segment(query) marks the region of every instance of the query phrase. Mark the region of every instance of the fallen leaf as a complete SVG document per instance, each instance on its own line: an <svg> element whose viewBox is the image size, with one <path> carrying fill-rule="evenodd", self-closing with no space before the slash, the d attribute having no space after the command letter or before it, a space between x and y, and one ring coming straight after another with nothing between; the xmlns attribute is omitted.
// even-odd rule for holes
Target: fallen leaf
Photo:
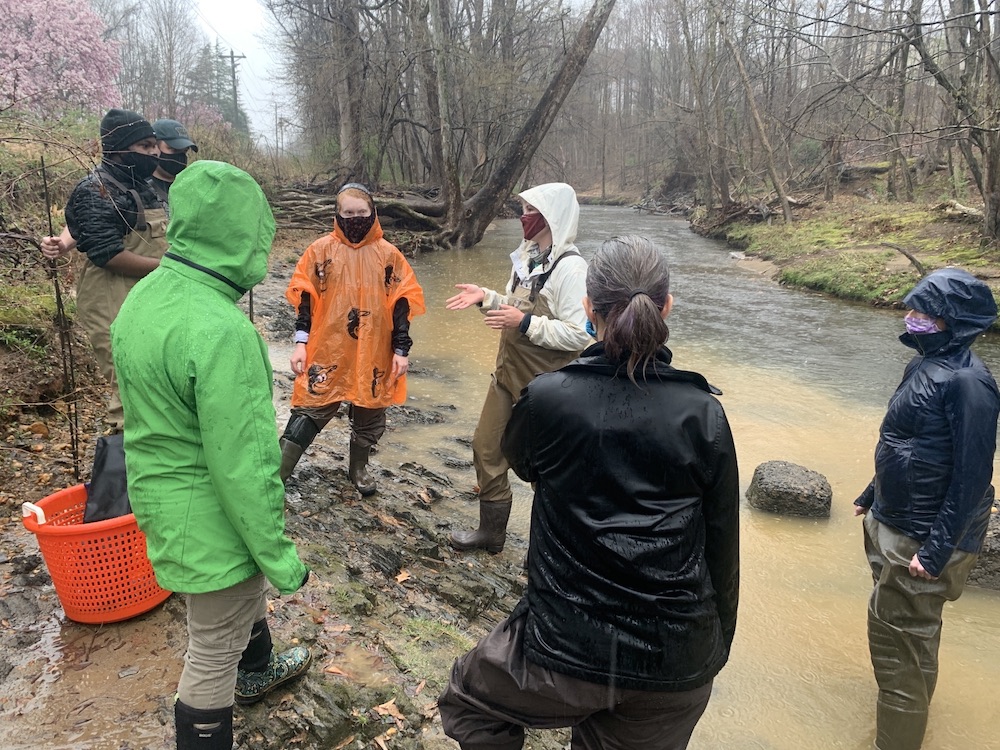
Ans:
<svg viewBox="0 0 1000 750"><path fill-rule="evenodd" d="M330 674L347 677L349 676L348 674L336 666L331 664L324 668L323 672Z"/></svg>
<svg viewBox="0 0 1000 750"><path fill-rule="evenodd" d="M426 680L421 680L421 681L417 686L415 690L414 695L419 695L422 691L426 685Z"/></svg>
<svg viewBox="0 0 1000 750"><path fill-rule="evenodd" d="M34 434L44 437L49 437L50 433L48 427L44 423L40 422L36 422L27 427L28 431Z"/></svg>
<svg viewBox="0 0 1000 750"><path fill-rule="evenodd" d="M350 624L343 623L339 624L331 624L327 625L324 629L327 633L334 634L342 634L350 631L352 626Z"/></svg>
<svg viewBox="0 0 1000 750"><path fill-rule="evenodd" d="M401 569L399 574L395 575L395 579L397 583L401 583L405 581L410 579L411 577L410 573L404 569Z"/></svg>
<svg viewBox="0 0 1000 750"><path fill-rule="evenodd" d="M395 697L389 701L383 704L374 707L373 710L381 716L390 716L395 720L397 727L402 727L405 722L405 718L395 704ZM390 729L386 733L387 736L393 731Z"/></svg>
<svg viewBox="0 0 1000 750"><path fill-rule="evenodd" d="M356 735L352 735L333 748L333 750L341 750L349 745L354 742Z"/></svg>

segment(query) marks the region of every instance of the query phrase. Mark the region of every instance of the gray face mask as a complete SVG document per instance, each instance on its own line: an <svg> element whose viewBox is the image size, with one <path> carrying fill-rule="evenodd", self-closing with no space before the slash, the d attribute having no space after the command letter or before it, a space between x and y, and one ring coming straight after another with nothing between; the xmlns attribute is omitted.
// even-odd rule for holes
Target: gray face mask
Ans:
<svg viewBox="0 0 1000 750"><path fill-rule="evenodd" d="M529 260L537 262L543 259L548 253L550 248L543 249L536 243L529 246L527 253Z"/></svg>

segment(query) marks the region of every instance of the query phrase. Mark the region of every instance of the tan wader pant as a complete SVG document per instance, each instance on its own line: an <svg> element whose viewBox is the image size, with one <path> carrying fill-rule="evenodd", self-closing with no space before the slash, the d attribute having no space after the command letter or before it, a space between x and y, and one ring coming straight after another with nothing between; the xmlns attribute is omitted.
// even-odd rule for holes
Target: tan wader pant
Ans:
<svg viewBox="0 0 1000 750"><path fill-rule="evenodd" d="M262 573L221 591L187 595L188 647L178 688L178 699L187 706L202 710L225 708L233 705L239 662L249 642L254 623L265 618L267 607L265 588L266 580Z"/></svg>
<svg viewBox="0 0 1000 750"><path fill-rule="evenodd" d="M79 322L88 335L97 362L111 389L107 420L118 431L122 431L124 419L113 363L110 328L131 288L139 281L139 277L130 277L96 266L88 259L85 263L77 288L77 308ZM167 249L165 234L167 219L164 209L145 209L146 229L142 231L132 230L124 239L124 249L145 257L161 259Z"/></svg>
<svg viewBox="0 0 1000 750"><path fill-rule="evenodd" d="M512 494L508 476L509 465L501 450L501 440L514 406L524 389L537 374L556 370L574 360L581 352L553 350L535 345L517 329L505 329L501 335L496 365L472 442L474 466L479 487L479 499L484 502L511 502ZM552 317L552 313L540 292L533 302L530 298L531 289L519 285L512 295L512 303L527 314Z"/></svg>
<svg viewBox="0 0 1000 750"><path fill-rule="evenodd" d="M873 573L874 585L868 608L868 635L871 658L878 687L876 749L881 750L919 750L925 734L929 705L935 689L938 673L938 656L944 603L959 598L978 554L955 550L938 579L930 580L909 575L909 563L922 544L880 522L869 512L864 519L865 549Z"/></svg>
<svg viewBox="0 0 1000 750"><path fill-rule="evenodd" d="M549 728L572 727L572 750L684 750L710 699L712 683L685 692L663 692L628 690L586 681L552 671L526 660L523 650L524 616L503 621L469 652L455 661L448 684L437 702L446 735L458 741L463 750L521 750L526 728Z"/></svg>

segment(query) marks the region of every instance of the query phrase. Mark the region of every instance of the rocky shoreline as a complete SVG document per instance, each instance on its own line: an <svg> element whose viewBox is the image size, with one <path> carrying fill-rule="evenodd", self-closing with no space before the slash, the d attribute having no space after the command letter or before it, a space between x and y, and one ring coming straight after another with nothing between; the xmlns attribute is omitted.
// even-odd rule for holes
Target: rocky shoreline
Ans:
<svg viewBox="0 0 1000 750"><path fill-rule="evenodd" d="M287 528L313 575L296 595L271 598L271 628L278 645L303 644L313 649L314 663L307 676L268 696L261 704L236 709L236 746L256 750L287 748L455 748L441 731L435 704L454 660L512 610L526 583L523 567L527 539L512 533L502 554L455 554L446 543L453 525L468 522L447 509L476 499L468 482L469 462L457 448L450 464L464 475L459 480L410 460L395 468L373 461L380 492L363 499L346 478L347 435L330 431L329 439L314 444L287 485ZM49 456L64 448L57 425L45 426L48 440L24 425L8 434L8 444L22 447L26 459L18 464L20 487L5 495L5 521L0 530L0 704L0 746L7 748L173 748L172 690L179 675L186 641L183 597L174 595L154 611L128 622L98 627L65 621L33 536L23 529L18 516L20 500L37 499L73 481L65 460L54 470ZM268 339L283 341L293 326L291 310L282 297L292 266L278 255L271 274L255 291L255 323ZM390 410L390 428L400 428L413 421L446 421L448 409L423 410L408 405ZM530 734L526 747L553 750L566 745L567 732L540 732ZM276 372L276 401L287 400L290 383ZM436 377L416 362L414 377ZM39 729L48 738L43 746L36 740Z"/></svg>

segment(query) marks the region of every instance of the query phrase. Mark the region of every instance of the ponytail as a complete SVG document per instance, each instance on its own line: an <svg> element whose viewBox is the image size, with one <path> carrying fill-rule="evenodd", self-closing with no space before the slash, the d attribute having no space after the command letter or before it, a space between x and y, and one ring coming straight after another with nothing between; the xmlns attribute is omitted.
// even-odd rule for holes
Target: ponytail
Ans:
<svg viewBox="0 0 1000 750"><path fill-rule="evenodd" d="M646 367L669 337L669 330L661 315L669 295L669 269L663 252L647 238L636 236L624 236L607 240L589 264L587 278L588 297L594 310L605 322L603 341L605 354L608 359L624 367L629 378L636 383L635 372Z"/></svg>

